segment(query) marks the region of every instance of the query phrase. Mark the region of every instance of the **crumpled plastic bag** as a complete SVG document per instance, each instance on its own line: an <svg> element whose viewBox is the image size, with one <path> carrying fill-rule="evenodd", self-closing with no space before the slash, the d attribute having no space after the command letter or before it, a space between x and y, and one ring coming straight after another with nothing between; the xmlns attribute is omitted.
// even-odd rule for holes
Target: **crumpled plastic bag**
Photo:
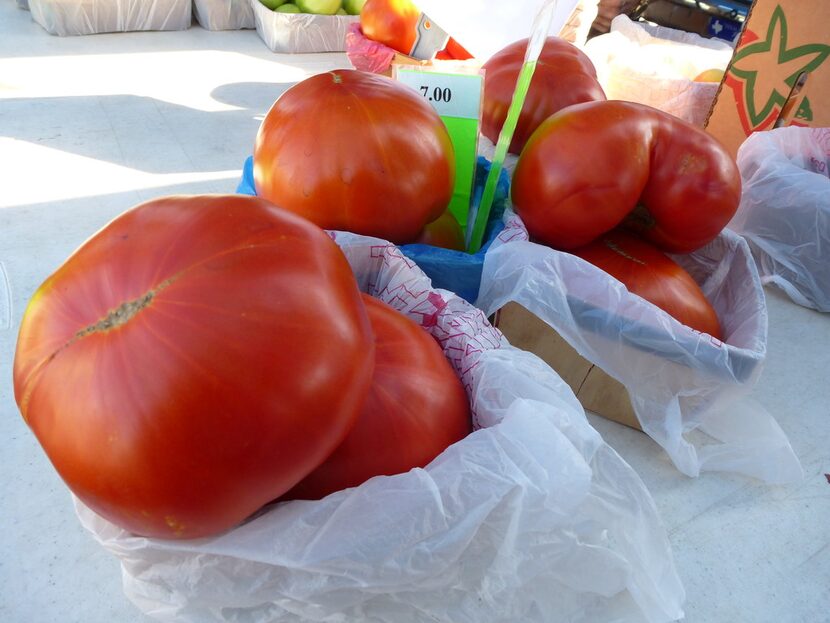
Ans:
<svg viewBox="0 0 830 623"><path fill-rule="evenodd" d="M830 128L786 127L752 134L739 148L737 159L743 182L741 205L729 226L746 238L750 245L763 283L778 286L797 304L830 313Z"/></svg>
<svg viewBox="0 0 830 623"><path fill-rule="evenodd" d="M490 315L512 300L522 305L558 332L581 356L595 364L626 387L641 428L663 447L679 470L692 477L705 470L737 472L774 483L794 482L802 477L801 466L782 430L771 415L747 396L758 381L766 353L767 313L762 287L745 240L727 230L707 246L691 254L670 256L691 274L717 312L725 338L725 343L685 326L654 305L629 292L621 282L579 257L530 242L528 233L520 218L509 209L505 215L506 225L485 258L481 290L477 306Z"/></svg>
<svg viewBox="0 0 830 623"><path fill-rule="evenodd" d="M143 611L161 620L182 623L346 622L545 623L585 621L660 622L682 618L683 590L675 570L668 541L651 498L640 479L588 423L578 402L563 381L537 357L509 346L479 310L446 291L431 289L429 279L391 243L346 233L331 232L351 263L361 288L407 314L438 340L470 395L476 431L441 454L425 468L390 477L375 477L358 487L337 492L319 501L295 501L271 505L243 525L214 538L185 541L168 541L132 536L75 501L80 521L105 548L121 559L125 594Z"/></svg>
<svg viewBox="0 0 830 623"><path fill-rule="evenodd" d="M197 21L203 28L214 31L246 29L255 29L255 22L251 0L193 0L193 9Z"/></svg>
<svg viewBox="0 0 830 623"><path fill-rule="evenodd" d="M292 14L274 11L264 6L257 0L249 0L253 10L257 33L270 50L277 53L306 53L343 52L346 48L346 34L350 25L359 22L359 16L340 15Z"/></svg>
<svg viewBox="0 0 830 623"><path fill-rule="evenodd" d="M461 2L442 0L419 0L415 3L423 13L449 33L477 59L484 62L497 52L511 43L531 36L534 21L543 8L555 0L512 0L501 2L490 0L465 0ZM580 0L556 0L548 33L555 35L565 30L567 35L574 28L573 17Z"/></svg>
<svg viewBox="0 0 830 623"><path fill-rule="evenodd" d="M29 0L29 7L33 20L42 26L50 34L63 36L96 34L112 32L185 30L190 27L192 19L192 9L191 0Z"/></svg>
<svg viewBox="0 0 830 623"><path fill-rule="evenodd" d="M595 66L598 79L608 99L631 101L651 106L676 116L698 126L703 127L720 82L695 82L694 78L706 70L713 69L726 70L734 49L725 41L704 38L698 35L660 26L638 23L622 14L612 20L610 32L590 39L583 48Z"/></svg>

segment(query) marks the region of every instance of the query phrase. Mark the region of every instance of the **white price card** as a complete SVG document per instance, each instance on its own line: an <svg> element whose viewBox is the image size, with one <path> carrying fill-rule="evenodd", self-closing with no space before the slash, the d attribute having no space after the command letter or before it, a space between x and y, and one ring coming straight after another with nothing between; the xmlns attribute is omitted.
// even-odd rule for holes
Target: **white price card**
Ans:
<svg viewBox="0 0 830 623"><path fill-rule="evenodd" d="M478 68L459 68L458 72L438 70L430 66L408 65L398 65L395 69L396 79L416 91L435 108L440 116L479 120L480 116L483 87L483 72Z"/></svg>
<svg viewBox="0 0 830 623"><path fill-rule="evenodd" d="M440 69L433 66L413 65L395 65L395 79L412 89L432 105L444 122L452 141L455 152L456 172L454 192L449 209L463 229L467 225L476 167L483 91L484 73L481 67L459 64L447 61Z"/></svg>

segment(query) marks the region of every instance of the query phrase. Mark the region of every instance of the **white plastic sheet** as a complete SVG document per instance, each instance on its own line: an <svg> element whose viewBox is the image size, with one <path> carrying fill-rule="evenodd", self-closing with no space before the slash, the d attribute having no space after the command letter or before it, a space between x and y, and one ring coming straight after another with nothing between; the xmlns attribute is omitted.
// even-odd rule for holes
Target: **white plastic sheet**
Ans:
<svg viewBox="0 0 830 623"><path fill-rule="evenodd" d="M134 537L102 519L76 501L79 519L103 546L121 559L126 595L145 612L161 620L182 623L301 621L356 622L528 623L672 621L682 616L684 593L676 573L667 539L650 497L639 478L589 425L579 404L565 383L535 356L510 347L479 310L447 291L431 289L427 277L393 246L383 241L340 232L333 234L350 261L362 288L412 317L438 340L471 396L476 431L444 452L425 468L390 477L379 477L316 502L297 501L270 506L245 524L216 538L179 542Z"/></svg>
<svg viewBox="0 0 830 623"><path fill-rule="evenodd" d="M509 210L505 215L506 227L485 257L480 294L477 305L490 315L510 301L518 302L556 330L580 354L626 386L642 429L663 447L681 472L696 477L701 470L738 472L777 484L801 479L801 467L787 439L770 414L746 397L759 378L766 352L767 313L761 284L745 240L727 230L710 244L692 254L672 257L693 276L719 315L726 343L693 331L647 301L630 293L618 280L576 256L529 242L528 233L519 217Z"/></svg>
<svg viewBox="0 0 830 623"><path fill-rule="evenodd" d="M795 303L830 313L830 128L810 128L786 127L751 135L740 147L737 159L743 182L743 193L739 209L729 226L749 240L763 283L770 283L782 289Z"/></svg>
<svg viewBox="0 0 830 623"><path fill-rule="evenodd" d="M595 37L587 42L583 49L596 67L598 79L608 98L642 103L659 109L702 127L705 121L718 88L719 82L695 82L694 78L708 69L725 70L734 51L728 43L665 27L632 22L626 15L619 15L612 21L610 33Z"/></svg>
<svg viewBox="0 0 830 623"><path fill-rule="evenodd" d="M579 0L512 0L501 2L490 0L465 0L461 2L449 2L445 0L418 0L416 4L419 9L461 44L476 58L483 62L510 43L530 36L534 19L544 5L554 1L556 5L549 33L556 35L570 19L577 5Z"/></svg>
<svg viewBox="0 0 830 623"><path fill-rule="evenodd" d="M290 14L273 11L263 5L257 0L249 0L254 16L257 33L270 50L279 53L298 53L341 52L346 50L346 35L350 25L359 22L359 16L341 15Z"/></svg>
<svg viewBox="0 0 830 623"><path fill-rule="evenodd" d="M50 34L64 36L94 34L112 32L185 30L190 27L192 19L191 0L29 0L29 7L33 20L42 26Z"/></svg>
<svg viewBox="0 0 830 623"><path fill-rule="evenodd" d="M250 29L256 28L251 0L193 0L193 8L197 21L203 28L214 31L227 30Z"/></svg>

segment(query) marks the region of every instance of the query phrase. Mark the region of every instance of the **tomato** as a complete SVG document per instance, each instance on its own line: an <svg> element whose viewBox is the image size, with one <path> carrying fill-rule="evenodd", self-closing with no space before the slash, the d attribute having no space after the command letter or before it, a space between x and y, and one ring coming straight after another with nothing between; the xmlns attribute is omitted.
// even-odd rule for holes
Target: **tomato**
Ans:
<svg viewBox="0 0 830 623"><path fill-rule="evenodd" d="M661 308L680 322L696 330L721 340L721 328L716 312L706 298L698 285L684 269L652 245L628 233L616 229L588 245L569 251L603 270L624 284L628 290Z"/></svg>
<svg viewBox="0 0 830 623"><path fill-rule="evenodd" d="M34 294L22 320L14 362L14 392L20 411L65 483L88 506L108 520L136 534L164 538L192 538L214 534L234 526L300 481L336 448L354 424L372 379L374 339L357 285L346 258L327 234L307 221L256 198L240 196L162 197L122 214L81 246Z"/></svg>
<svg viewBox="0 0 830 623"><path fill-rule="evenodd" d="M716 139L702 130L670 115L644 105L619 101L580 103L553 115L538 128L519 157L513 177L512 198L515 207L533 237L544 244L561 249L572 249L588 243L622 223L667 252L688 253L703 246L715 238L735 214L740 201L741 181L735 161Z"/></svg>
<svg viewBox="0 0 830 623"><path fill-rule="evenodd" d="M257 136L253 159L256 194L327 229L346 230L401 243L414 239L426 224L438 218L451 200L454 185L455 165L452 143L442 120L430 105L412 89L385 77L353 70L338 70L311 77L290 88L276 101L262 123Z"/></svg>
<svg viewBox="0 0 830 623"><path fill-rule="evenodd" d="M588 101L605 100L605 94L597 81L595 68L589 58L574 45L557 37L548 37L541 52L509 150L518 155L534 131L547 117L567 106ZM496 144L511 103L520 71L524 61L528 38L513 43L498 52L484 64L485 78L482 114L482 133Z"/></svg>
<svg viewBox="0 0 830 623"><path fill-rule="evenodd" d="M363 34L368 38L382 43L403 54L409 54L413 47L417 36L417 26L421 13L420 9L408 0L366 0L360 15L360 23Z"/></svg>
<svg viewBox="0 0 830 623"><path fill-rule="evenodd" d="M284 499L319 499L335 491L359 485L373 476L399 474L417 467L424 467L450 445L465 437L471 431L471 419L468 398L460 381L435 340L417 324L381 301L364 294L364 300L376 341L376 364L371 388L356 425L343 442L327 460L286 495Z"/></svg>
<svg viewBox="0 0 830 623"><path fill-rule="evenodd" d="M422 13L418 7L408 0L366 0L360 15L360 23L362 32L367 38L381 43L405 55L411 54L418 37L418 26ZM438 52L435 58L446 59L466 60L471 58L471 54L451 37L444 49Z"/></svg>
<svg viewBox="0 0 830 623"><path fill-rule="evenodd" d="M426 225L417 238L411 242L418 244L424 244L463 252L466 248L464 232L456 219L449 211L445 211L438 219Z"/></svg>

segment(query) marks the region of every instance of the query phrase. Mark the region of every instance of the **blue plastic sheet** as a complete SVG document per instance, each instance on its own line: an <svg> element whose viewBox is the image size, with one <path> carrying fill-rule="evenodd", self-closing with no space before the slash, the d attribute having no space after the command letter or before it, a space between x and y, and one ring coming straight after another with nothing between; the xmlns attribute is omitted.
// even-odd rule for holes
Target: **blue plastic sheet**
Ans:
<svg viewBox="0 0 830 623"><path fill-rule="evenodd" d="M493 241L503 228L502 216L509 196L509 177L506 171L502 170L484 238L485 242L475 255L422 244L400 245L401 251L421 268L431 280L434 288L446 289L474 304L478 296L485 254ZM237 188L237 194L256 195L253 174L253 159L249 156L244 163L242 178ZM489 161L480 157L478 161L473 198L475 206L480 202L490 165Z"/></svg>

